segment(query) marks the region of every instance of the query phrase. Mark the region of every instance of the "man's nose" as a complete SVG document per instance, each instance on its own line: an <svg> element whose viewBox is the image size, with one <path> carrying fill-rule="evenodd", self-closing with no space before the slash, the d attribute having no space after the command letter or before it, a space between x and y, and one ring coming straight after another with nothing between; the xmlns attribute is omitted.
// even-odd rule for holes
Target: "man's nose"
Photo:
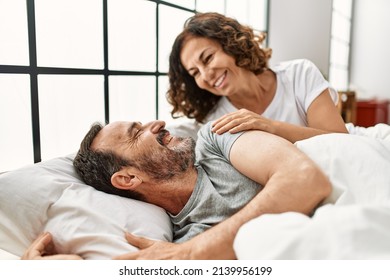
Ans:
<svg viewBox="0 0 390 280"><path fill-rule="evenodd" d="M150 127L151 132L153 133L157 133L162 129L165 127L166 123L164 121L160 120L157 120L150 122L144 125L147 127Z"/></svg>

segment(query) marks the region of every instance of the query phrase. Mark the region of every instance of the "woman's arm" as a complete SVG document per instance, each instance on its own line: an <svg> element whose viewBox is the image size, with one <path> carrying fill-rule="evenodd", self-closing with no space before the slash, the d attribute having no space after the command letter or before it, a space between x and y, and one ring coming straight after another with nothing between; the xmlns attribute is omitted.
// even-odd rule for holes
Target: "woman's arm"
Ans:
<svg viewBox="0 0 390 280"><path fill-rule="evenodd" d="M229 131L231 133L235 133L248 130L260 130L274 134L286 139L293 143L297 141L309 138L318 135L329 133L348 133L340 113L330 97L328 89L325 89L312 103L308 108L307 117L308 127L291 124L287 122L283 122L266 118L251 111L243 109L224 115L213 123L213 131L219 134Z"/></svg>

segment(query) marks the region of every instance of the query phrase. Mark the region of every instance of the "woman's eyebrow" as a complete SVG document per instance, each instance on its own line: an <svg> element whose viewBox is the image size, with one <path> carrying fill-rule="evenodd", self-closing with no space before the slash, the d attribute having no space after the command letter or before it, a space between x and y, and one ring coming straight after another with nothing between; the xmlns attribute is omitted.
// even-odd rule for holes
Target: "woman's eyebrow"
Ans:
<svg viewBox="0 0 390 280"><path fill-rule="evenodd" d="M203 61L204 59L204 58L206 51L210 48L205 48L200 54L198 58L199 61Z"/></svg>

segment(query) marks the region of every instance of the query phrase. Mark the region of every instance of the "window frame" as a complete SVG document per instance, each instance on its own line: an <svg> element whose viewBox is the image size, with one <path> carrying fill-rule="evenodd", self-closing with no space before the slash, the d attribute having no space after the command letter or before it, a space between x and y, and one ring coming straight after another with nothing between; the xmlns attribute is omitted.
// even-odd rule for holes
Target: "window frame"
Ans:
<svg viewBox="0 0 390 280"><path fill-rule="evenodd" d="M182 6L165 1L157 0L144 0L156 3L156 9L155 13L156 21L156 44L155 48L156 54L156 66L155 71L135 71L113 70L109 70L108 35L108 0L102 0L103 18L103 69L83 68L43 67L37 65L37 50L35 0L26 0L28 32L28 43L29 65L4 65L0 64L0 74L28 74L30 78L31 117L33 156L33 162L36 163L42 161L41 148L40 118L39 97L38 75L100 75L104 77L104 118L106 123L110 123L110 118L109 99L110 95L109 88L109 77L118 75L125 76L148 76L155 77L155 98L156 102L155 115L157 120L159 116L159 93L160 89L159 80L159 76L167 76L167 72L159 72L159 6L163 5L189 12L196 14L196 0L194 0L194 9L190 9ZM266 32L268 31L268 14L266 14L266 30L260 30ZM224 0L224 6L226 11L227 0ZM269 0L266 3L268 13L269 5Z"/></svg>

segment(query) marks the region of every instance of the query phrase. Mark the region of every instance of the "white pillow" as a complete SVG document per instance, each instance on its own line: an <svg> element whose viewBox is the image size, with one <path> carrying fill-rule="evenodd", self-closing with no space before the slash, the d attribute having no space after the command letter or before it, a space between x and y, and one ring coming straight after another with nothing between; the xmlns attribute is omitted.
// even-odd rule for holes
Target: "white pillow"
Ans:
<svg viewBox="0 0 390 280"><path fill-rule="evenodd" d="M147 203L108 194L98 191L82 182L75 172L72 164L73 156L65 156L31 165L0 175L0 248L12 254L20 256L41 231L50 231L53 235L55 244L59 253L68 253L77 254L86 259L108 259L127 252L136 251L136 248L128 244L124 236L126 231L153 239L172 241L172 227L167 213L161 208Z"/></svg>

